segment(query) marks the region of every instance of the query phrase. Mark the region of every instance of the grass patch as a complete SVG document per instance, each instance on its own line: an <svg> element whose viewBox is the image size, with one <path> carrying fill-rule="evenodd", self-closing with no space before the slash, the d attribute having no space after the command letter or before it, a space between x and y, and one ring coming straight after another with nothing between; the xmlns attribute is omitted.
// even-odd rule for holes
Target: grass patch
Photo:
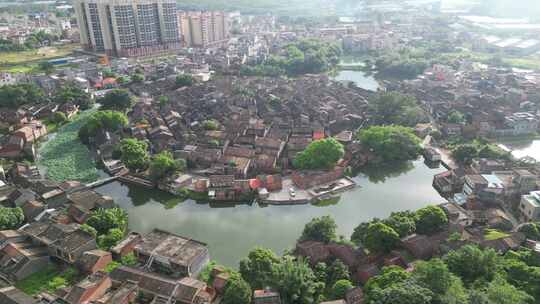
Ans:
<svg viewBox="0 0 540 304"><path fill-rule="evenodd" d="M68 268L61 272L57 267L51 264L44 269L35 273L24 279L17 282L15 286L28 295L35 295L43 291L53 292L60 288L73 284L77 279L79 274L75 268Z"/></svg>
<svg viewBox="0 0 540 304"><path fill-rule="evenodd" d="M511 236L508 234L495 229L485 229L484 232L484 239L488 241L490 241L508 237Z"/></svg>
<svg viewBox="0 0 540 304"><path fill-rule="evenodd" d="M95 162L91 156L87 147L81 143L78 137L78 132L80 128L96 110L90 110L84 112L79 115L71 122L59 128L56 136L45 144L41 149L38 164L46 169L46 174L50 179L61 182L68 180L75 180L88 183L97 180L99 177Z"/></svg>
<svg viewBox="0 0 540 304"><path fill-rule="evenodd" d="M69 44L67 45L41 48L37 49L18 52L4 52L0 53L0 71L4 71L14 73L27 73L35 71L38 67L37 64L41 61L49 60L51 59L65 57L72 54L74 50L81 46L78 44Z"/></svg>

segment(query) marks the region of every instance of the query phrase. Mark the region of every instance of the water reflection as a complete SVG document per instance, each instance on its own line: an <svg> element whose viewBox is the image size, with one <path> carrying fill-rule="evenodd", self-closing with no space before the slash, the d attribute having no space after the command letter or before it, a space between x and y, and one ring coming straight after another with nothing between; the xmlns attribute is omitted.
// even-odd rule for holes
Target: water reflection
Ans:
<svg viewBox="0 0 540 304"><path fill-rule="evenodd" d="M404 162L400 162L371 165L364 167L357 172L363 174L368 177L369 181L376 184L379 183L384 183L389 178L394 178L404 174L414 169L415 167L413 161L408 161Z"/></svg>
<svg viewBox="0 0 540 304"><path fill-rule="evenodd" d="M280 254L285 250L293 247L305 224L314 217L330 215L335 219L338 225L338 234L348 237L359 223L367 221L374 217L385 218L392 212L411 209L417 209L433 203L441 203L443 200L431 185L433 175L442 172L443 168L431 169L425 166L421 160L389 166L379 166L366 171L353 178L358 185L355 189L342 193L340 198L322 202L317 205L273 206L254 204L246 204L198 203L192 200L175 201L175 197L162 192L128 186L115 182L99 187L96 191L112 197L121 207L126 209L129 215L129 228L145 234L155 227L190 237L208 243L212 258L228 266L237 267L239 261L255 246L263 246L271 249Z"/></svg>

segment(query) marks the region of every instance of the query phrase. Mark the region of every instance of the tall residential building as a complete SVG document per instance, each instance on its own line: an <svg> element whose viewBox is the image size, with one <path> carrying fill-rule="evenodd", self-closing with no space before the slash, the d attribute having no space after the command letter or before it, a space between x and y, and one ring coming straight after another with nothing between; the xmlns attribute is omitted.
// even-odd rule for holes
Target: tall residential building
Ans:
<svg viewBox="0 0 540 304"><path fill-rule="evenodd" d="M229 19L226 13L217 11L211 12L202 12L198 11L194 12L190 12L178 11L178 17L179 31L184 45L188 47L205 47L221 43L230 37L229 30Z"/></svg>
<svg viewBox="0 0 540 304"><path fill-rule="evenodd" d="M74 0L74 6L80 30L81 43L85 49L96 52L101 52L114 56L125 57L150 55L169 51L180 48L180 38L178 30L176 0Z"/></svg>

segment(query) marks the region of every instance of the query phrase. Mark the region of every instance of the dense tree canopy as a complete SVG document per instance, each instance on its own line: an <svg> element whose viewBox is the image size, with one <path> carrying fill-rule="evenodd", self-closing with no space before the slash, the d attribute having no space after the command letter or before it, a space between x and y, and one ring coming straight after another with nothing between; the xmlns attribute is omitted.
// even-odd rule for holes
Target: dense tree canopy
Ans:
<svg viewBox="0 0 540 304"><path fill-rule="evenodd" d="M398 92L385 92L373 96L369 101L369 110L371 115L371 119L374 124L385 125L390 125L392 124L413 127L419 123L429 122L429 118L425 112L418 106L416 98L409 95L404 95Z"/></svg>
<svg viewBox="0 0 540 304"><path fill-rule="evenodd" d="M304 229L300 238L301 241L311 240L312 241L318 241L328 243L332 241L337 239L336 232L337 225L332 217L328 216L321 216L323 217L313 219L305 225Z"/></svg>
<svg viewBox="0 0 540 304"><path fill-rule="evenodd" d="M416 232L423 234L432 234L436 232L441 231L448 223L448 219L446 214L441 207L435 206L429 206L419 209L416 213Z"/></svg>
<svg viewBox="0 0 540 304"><path fill-rule="evenodd" d="M194 79L192 75L188 74L179 74L181 75L177 75L176 78L175 83L177 88L189 86L193 85L194 81Z"/></svg>
<svg viewBox="0 0 540 304"><path fill-rule="evenodd" d="M272 250L263 248L257 247L249 252L248 257L240 261L239 267L239 271L243 278L251 285L252 289L261 289L266 287L271 282L273 267L281 260Z"/></svg>
<svg viewBox="0 0 540 304"><path fill-rule="evenodd" d="M395 126L373 126L360 131L358 138L364 146L373 151L373 153L384 161L402 161L416 159L419 155L421 151L420 143L420 139L414 135L412 129L400 126Z"/></svg>
<svg viewBox="0 0 540 304"><path fill-rule="evenodd" d="M483 250L473 245L466 245L455 251L452 251L443 258L450 271L460 277L467 285L479 279L482 279L486 281L491 281L498 269L499 259L496 253L493 249L487 249Z"/></svg>
<svg viewBox="0 0 540 304"><path fill-rule="evenodd" d="M30 104L37 103L44 101L45 95L42 89L35 85L31 84L23 83L24 84L6 85L0 87L0 107L17 108L22 105L26 104Z"/></svg>
<svg viewBox="0 0 540 304"><path fill-rule="evenodd" d="M305 150L297 154L294 163L294 167L301 169L325 169L332 168L344 155L344 149L343 145L333 138L328 138L311 142Z"/></svg>
<svg viewBox="0 0 540 304"><path fill-rule="evenodd" d="M273 271L271 286L280 294L282 302L292 304L307 304L318 303L318 299L324 288L324 283L318 282L316 281L316 277L306 261L300 259L296 259L286 256L281 259L280 263L276 264Z"/></svg>
<svg viewBox="0 0 540 304"><path fill-rule="evenodd" d="M390 266L388 267L384 267L379 275L369 279L369 280L364 287L364 291L368 302L372 302L376 300L380 295L383 290L397 284L407 281L411 275L402 268L398 266Z"/></svg>
<svg viewBox="0 0 540 304"><path fill-rule="evenodd" d="M252 293L250 287L246 281L238 274L234 273L229 279L226 284L222 303L227 304L250 304L251 302Z"/></svg>
<svg viewBox="0 0 540 304"><path fill-rule="evenodd" d="M0 230L10 230L19 228L23 224L24 220L24 215L22 209L18 207L14 208L0 207Z"/></svg>
<svg viewBox="0 0 540 304"><path fill-rule="evenodd" d="M90 94L86 92L79 87L72 83L66 83L60 87L53 97L53 101L61 104L68 103L72 103L79 106L81 110L85 110L90 108L93 104L93 100L91 98Z"/></svg>
<svg viewBox="0 0 540 304"><path fill-rule="evenodd" d="M92 227L96 230L98 235L102 235L107 234L110 230L116 228L124 232L127 228L128 220L128 216L126 211L120 208L111 208L109 209L98 209L92 213L92 214L87 220L86 224Z"/></svg>
<svg viewBox="0 0 540 304"><path fill-rule="evenodd" d="M99 247L105 250L109 250L124 238L124 233L121 229L117 228L112 228L105 234L99 236L98 239L98 243Z"/></svg>
<svg viewBox="0 0 540 304"><path fill-rule="evenodd" d="M114 111L98 111L91 116L88 120L79 130L78 136L82 142L87 143L89 138L97 135L100 130L111 131L115 131L119 130L124 127L128 125L128 119L126 115L120 112Z"/></svg>
<svg viewBox="0 0 540 304"><path fill-rule="evenodd" d="M125 166L131 170L137 171L145 169L148 165L149 160L148 145L145 141L141 141L133 138L125 138L120 142L121 159Z"/></svg>
<svg viewBox="0 0 540 304"><path fill-rule="evenodd" d="M185 169L185 161L181 160L175 160L170 152L166 151L160 153L153 156L150 162L149 169L150 176L155 182L162 179L173 175L179 171Z"/></svg>
<svg viewBox="0 0 540 304"><path fill-rule="evenodd" d="M285 46L279 56L270 56L263 64L255 66L249 66L242 68L241 72L245 75L274 76L279 76L284 74L297 75L311 73L320 73L328 70L336 65L339 61L342 51L340 46L334 44L313 39L303 39Z"/></svg>
<svg viewBox="0 0 540 304"><path fill-rule="evenodd" d="M106 95L98 99L98 101L102 106L103 110L104 109L114 110L124 112L131 108L133 100L128 91L124 89L114 89L104 94Z"/></svg>
<svg viewBox="0 0 540 304"><path fill-rule="evenodd" d="M378 253L386 253L396 248L396 247L399 242L399 236L397 232L393 229L385 224L381 222L376 222L369 224L365 237L364 244L367 249L371 252Z"/></svg>

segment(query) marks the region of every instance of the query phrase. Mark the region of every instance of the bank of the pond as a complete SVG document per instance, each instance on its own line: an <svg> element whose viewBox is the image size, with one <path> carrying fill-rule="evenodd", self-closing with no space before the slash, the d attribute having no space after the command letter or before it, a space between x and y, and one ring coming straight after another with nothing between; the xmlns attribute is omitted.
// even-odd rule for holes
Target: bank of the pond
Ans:
<svg viewBox="0 0 540 304"><path fill-rule="evenodd" d="M394 211L420 208L430 204L440 203L444 201L431 186L433 175L442 172L442 168L430 169L421 160L397 166L385 168L372 168L368 175L360 175L353 179L361 186L350 191L343 193L339 201L326 202L318 206L309 205L293 206L264 206L258 205L200 204L191 200L180 202L174 197L158 191L151 191L115 182L96 189L100 193L111 196L117 204L129 212L129 229L145 233L155 228L163 229L208 243L212 258L228 266L236 267L240 259L246 256L250 249L256 246L268 247L279 253L293 247L305 224L314 217L332 215L338 224L338 233L348 237L359 223L375 217L385 217Z"/></svg>
<svg viewBox="0 0 540 304"><path fill-rule="evenodd" d="M79 114L72 121L58 129L56 133L50 135L49 139L42 144L38 151L38 155L37 164L43 174L52 180L62 182L68 180L75 180L83 182L91 182L96 180L99 176L95 161L93 160L87 147L81 143L78 137L78 131L95 110L89 110Z"/></svg>

